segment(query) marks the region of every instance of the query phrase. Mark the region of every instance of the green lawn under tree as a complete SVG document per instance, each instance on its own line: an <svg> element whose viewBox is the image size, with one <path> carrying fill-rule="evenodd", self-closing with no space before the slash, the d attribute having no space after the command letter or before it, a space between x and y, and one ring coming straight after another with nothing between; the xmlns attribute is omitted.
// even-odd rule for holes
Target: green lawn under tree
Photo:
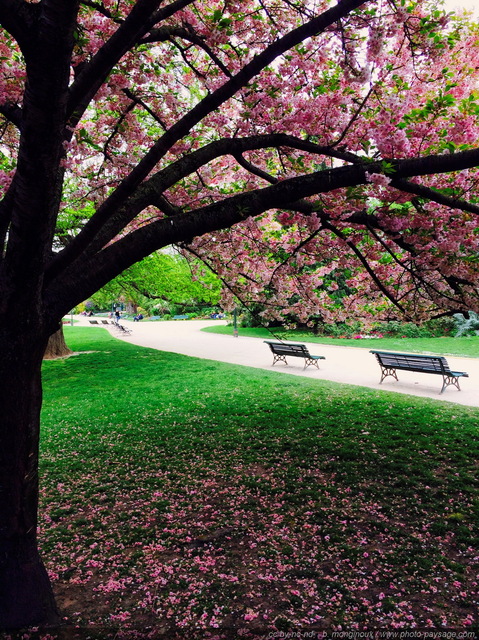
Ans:
<svg viewBox="0 0 479 640"><path fill-rule="evenodd" d="M296 342L305 342L325 344L337 346L346 346L369 349L386 350L400 352L429 353L462 357L479 357L479 336L415 338L403 337L361 338L334 338L299 330L285 330L278 328L254 327L242 327L238 329L239 336L267 339L281 339ZM202 329L203 331L228 335L233 335L233 326L216 325Z"/></svg>
<svg viewBox="0 0 479 640"><path fill-rule="evenodd" d="M278 631L336 629L470 629L477 623L478 521L479 511L477 461L479 457L478 410L437 401L214 362L142 348L114 339L104 329L65 327L67 342L79 355L44 363L45 392L41 446L41 548L62 609L72 626L95 626L97 637L138 638L152 630L159 637L257 638Z"/></svg>

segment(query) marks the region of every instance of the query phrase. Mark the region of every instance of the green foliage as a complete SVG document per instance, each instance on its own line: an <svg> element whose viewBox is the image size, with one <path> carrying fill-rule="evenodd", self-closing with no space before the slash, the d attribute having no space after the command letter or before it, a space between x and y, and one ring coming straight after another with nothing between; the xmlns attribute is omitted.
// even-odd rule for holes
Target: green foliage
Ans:
<svg viewBox="0 0 479 640"><path fill-rule="evenodd" d="M390 337L376 338L372 337L352 338L337 338L321 335L314 335L311 331L297 330L286 330L279 328L242 328L239 335L268 339L272 337L293 341L298 341L322 344L330 344L339 346L351 346L368 349L380 349L416 353L426 353L464 357L472 357L479 358L479 337L464 337L460 338L452 337L414 338ZM233 331L232 326L213 326L203 329L203 331L232 335Z"/></svg>
<svg viewBox="0 0 479 640"><path fill-rule="evenodd" d="M237 320L238 326L245 328L250 327L259 328L264 326L264 322L260 314L264 307L260 305L249 305L249 308L242 308L238 313ZM273 321L268 325L271 327L281 327L281 323L278 321Z"/></svg>
<svg viewBox="0 0 479 640"><path fill-rule="evenodd" d="M388 322L370 323L366 326L359 321L354 321L347 323L341 323L328 324L313 320L314 325L313 334L336 338L353 338L361 334L399 338L430 338L454 335L457 321L449 317L439 319L429 320L420 325L409 322L392 321ZM241 312L240 327L259 327L264 326L260 313L262 307L258 306ZM280 322L268 324L269 329L281 327ZM338 291L338 298L342 295L341 287ZM304 332L304 328L299 330Z"/></svg>
<svg viewBox="0 0 479 640"><path fill-rule="evenodd" d="M420 325L412 323L408 323L393 321L385 323L381 323L373 324L373 329L376 333L380 333L386 336L395 337L418 338L428 338L448 336L454 333L454 318L446 317L439 319L431 320L427 321Z"/></svg>
<svg viewBox="0 0 479 640"><path fill-rule="evenodd" d="M210 271L198 262L190 263L180 255L156 252L142 261L132 266L94 295L92 299L98 309L110 309L113 302L123 298L140 306L149 312L156 315L183 313L187 311L196 312L202 308L217 305L219 301L221 285L219 279Z"/></svg>
<svg viewBox="0 0 479 640"><path fill-rule="evenodd" d="M455 314L454 318L455 324L456 334L454 334L458 337L469 336L479 336L479 315L470 311L468 319L462 314Z"/></svg>

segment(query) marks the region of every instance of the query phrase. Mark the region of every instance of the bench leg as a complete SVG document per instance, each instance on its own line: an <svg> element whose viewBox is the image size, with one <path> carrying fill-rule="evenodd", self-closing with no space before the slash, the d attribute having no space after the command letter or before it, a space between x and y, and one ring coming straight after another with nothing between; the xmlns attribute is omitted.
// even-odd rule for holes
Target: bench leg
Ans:
<svg viewBox="0 0 479 640"><path fill-rule="evenodd" d="M286 357L284 355L280 355L274 354L274 357L272 365L273 367L276 362L283 362L287 365Z"/></svg>
<svg viewBox="0 0 479 640"><path fill-rule="evenodd" d="M395 378L398 382L398 378L395 369L391 367L385 367L381 366L381 379L379 384L381 384L383 381L387 376L391 376Z"/></svg>
<svg viewBox="0 0 479 640"><path fill-rule="evenodd" d="M305 369L310 365L314 365L319 371L319 368L317 360L311 358L305 357L305 362L304 369Z"/></svg>
<svg viewBox="0 0 479 640"><path fill-rule="evenodd" d="M455 386L460 392L459 380L457 377L453 376L443 375L443 385L440 394L444 393L443 392L447 387L451 385Z"/></svg>

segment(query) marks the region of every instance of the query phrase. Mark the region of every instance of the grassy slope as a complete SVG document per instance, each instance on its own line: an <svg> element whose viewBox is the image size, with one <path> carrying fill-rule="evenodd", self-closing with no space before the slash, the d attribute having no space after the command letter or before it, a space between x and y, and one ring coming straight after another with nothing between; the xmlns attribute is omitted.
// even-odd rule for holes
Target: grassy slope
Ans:
<svg viewBox="0 0 479 640"><path fill-rule="evenodd" d="M323 336L315 336L309 333L298 331L283 331L275 328L270 331L266 328L239 328L239 335L249 337L255 337L263 339L278 339L345 346L350 346L369 349L382 349L400 352L427 353L465 357L479 357L479 337L469 337L455 338L451 337L431 338L382 338L360 339L330 338ZM218 326L206 327L202 330L208 332L232 335L234 329L230 326Z"/></svg>
<svg viewBox="0 0 479 640"><path fill-rule="evenodd" d="M200 629L245 629L245 635L290 629L355 628L467 627L477 609L477 559L479 502L477 498L478 411L445 403L284 375L145 349L115 340L103 329L65 328L67 340L72 349L95 352L44 364L45 400L43 413L41 545L61 603L72 622L140 629L164 627L173 639Z"/></svg>

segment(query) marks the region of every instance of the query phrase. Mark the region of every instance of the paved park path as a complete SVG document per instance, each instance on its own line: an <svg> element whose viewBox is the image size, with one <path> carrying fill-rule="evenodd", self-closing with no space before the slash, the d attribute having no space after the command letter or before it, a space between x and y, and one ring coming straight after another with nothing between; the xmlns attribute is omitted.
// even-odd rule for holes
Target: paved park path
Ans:
<svg viewBox="0 0 479 640"><path fill-rule="evenodd" d="M214 334L201 331L203 327L226 323L220 320L179 321L137 322L121 321L133 332L128 336L119 336L127 341L140 346L206 359L270 370L283 374L305 376L311 379L326 380L422 397L465 405L479 407L479 359L446 356L452 370L469 372L469 378L460 378L461 392L451 386L439 395L442 384L441 376L402 371L398 372L399 382L389 377L379 386L380 370L375 358L368 349L307 343L311 354L325 356L325 360L320 361L318 370L314 367L303 368L303 360L299 358L288 358L288 366L279 363L272 367L272 354L262 339L241 336L241 328L239 336ZM80 324L90 326L87 318L81 318Z"/></svg>

